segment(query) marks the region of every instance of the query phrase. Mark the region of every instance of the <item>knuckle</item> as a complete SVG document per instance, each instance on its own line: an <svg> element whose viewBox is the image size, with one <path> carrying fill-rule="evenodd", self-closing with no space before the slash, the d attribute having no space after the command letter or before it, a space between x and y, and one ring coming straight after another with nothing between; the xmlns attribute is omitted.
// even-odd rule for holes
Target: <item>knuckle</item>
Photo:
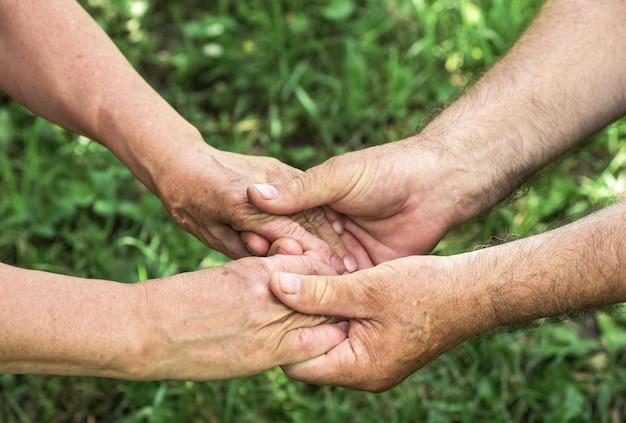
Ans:
<svg viewBox="0 0 626 423"><path fill-rule="evenodd" d="M267 285L268 284L256 283L251 283L248 289L249 290L248 295L251 303L255 305L255 311L265 308L269 303L271 298L271 294Z"/></svg>
<svg viewBox="0 0 626 423"><path fill-rule="evenodd" d="M308 224L316 231L318 231L325 226L328 225L328 221L324 212L320 207L318 207L311 209L304 211L304 216Z"/></svg>
<svg viewBox="0 0 626 423"><path fill-rule="evenodd" d="M239 200L241 201L236 202L229 206L230 207L229 216L229 221L233 229L240 231L246 229L248 225L247 224L255 213L260 213L254 210L252 206L244 200Z"/></svg>
<svg viewBox="0 0 626 423"><path fill-rule="evenodd" d="M295 330L295 342L296 347L302 356L307 358L311 356L313 352L315 343L313 342L313 338L311 335L310 331L302 330Z"/></svg>
<svg viewBox="0 0 626 423"><path fill-rule="evenodd" d="M291 232L291 235L295 235L301 232L301 229L309 233L313 234L317 233L315 227L306 217L305 213L298 213L289 217L294 221L289 227L289 231Z"/></svg>

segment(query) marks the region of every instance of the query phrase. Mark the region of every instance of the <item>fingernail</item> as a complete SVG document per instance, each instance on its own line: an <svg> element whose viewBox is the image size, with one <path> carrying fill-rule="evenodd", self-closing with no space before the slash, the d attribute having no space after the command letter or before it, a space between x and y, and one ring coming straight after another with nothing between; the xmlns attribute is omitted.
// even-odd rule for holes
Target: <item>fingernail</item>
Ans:
<svg viewBox="0 0 626 423"><path fill-rule="evenodd" d="M350 256L346 256L343 261L345 267L347 271L351 273L357 270L358 266L355 260Z"/></svg>
<svg viewBox="0 0 626 423"><path fill-rule="evenodd" d="M343 225L339 222L333 222L331 226L336 233L340 235L343 233Z"/></svg>
<svg viewBox="0 0 626 423"><path fill-rule="evenodd" d="M276 199L278 196L278 191L275 186L268 184L254 184L255 189L258 191L265 200L269 200Z"/></svg>
<svg viewBox="0 0 626 423"><path fill-rule="evenodd" d="M282 292L286 294L295 294L300 289L302 282L300 277L296 275L285 273L281 273L279 277L280 285Z"/></svg>
<svg viewBox="0 0 626 423"><path fill-rule="evenodd" d="M338 322L337 324L343 332L348 333L349 331L349 322L347 321L340 321L342 322Z"/></svg>

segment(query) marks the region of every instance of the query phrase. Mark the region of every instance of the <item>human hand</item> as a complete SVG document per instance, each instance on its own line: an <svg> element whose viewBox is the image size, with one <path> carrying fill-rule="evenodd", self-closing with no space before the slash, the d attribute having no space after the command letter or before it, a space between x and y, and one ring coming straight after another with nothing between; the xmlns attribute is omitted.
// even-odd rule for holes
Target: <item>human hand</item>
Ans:
<svg viewBox="0 0 626 423"><path fill-rule="evenodd" d="M469 285L460 285L454 257L413 256L384 263L373 268L341 276L303 276L281 273L273 274L270 281L271 290L278 299L288 306L303 313L333 315L349 319L348 338L327 353L309 361L282 367L289 376L309 383L334 385L376 392L391 388L440 355L467 339L490 328L493 321L489 315L490 306L484 293Z"/></svg>
<svg viewBox="0 0 626 423"><path fill-rule="evenodd" d="M282 364L291 364L315 357L326 352L346 337L345 324L332 323L338 320L328 317L303 315L286 307L274 298L268 287L270 274L277 271L289 271L312 275L335 275L333 269L309 257L301 256L275 256L267 258L244 258L218 267L135 284L140 299L139 318L142 323L137 332L142 346L135 355L130 354L131 379L147 380L166 379L204 381L249 376Z"/></svg>
<svg viewBox="0 0 626 423"><path fill-rule="evenodd" d="M271 182L295 176L302 172L272 158L241 155L212 149L203 145L192 149L180 149L170 154L161 167L160 178L156 183L157 193L176 223L194 235L206 245L222 252L233 258L255 255L266 255L270 250L270 244L279 239L290 239L296 242L283 243L280 252L284 254L309 254L332 265L339 273L356 270L357 264L327 220L325 213L321 208L313 208L287 216L276 216L260 211L250 203L246 195L246 187L255 182ZM351 248L358 252L358 246L352 244Z"/></svg>
<svg viewBox="0 0 626 423"><path fill-rule="evenodd" d="M458 217L472 208L463 206L471 199L461 197L456 182L463 169L454 169L454 160L449 160L446 152L441 152L425 141L414 139L407 140L374 147L332 158L324 163L286 180L248 187L248 196L253 204L262 210L277 214L293 213L310 208L326 205L345 216L342 221L341 215L330 215L329 219L340 232L345 228L366 250L375 264L407 255L428 253L447 231L466 217Z"/></svg>

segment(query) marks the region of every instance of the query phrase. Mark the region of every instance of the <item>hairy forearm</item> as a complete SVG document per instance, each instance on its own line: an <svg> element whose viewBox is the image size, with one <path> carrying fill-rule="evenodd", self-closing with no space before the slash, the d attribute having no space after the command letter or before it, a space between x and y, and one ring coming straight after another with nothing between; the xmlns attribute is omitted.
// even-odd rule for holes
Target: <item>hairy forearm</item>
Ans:
<svg viewBox="0 0 626 423"><path fill-rule="evenodd" d="M138 328L137 322L141 313L135 286L99 280L91 280L12 267L0 263L0 290L2 294L0 313L0 373L27 373L73 375L84 375L125 378L131 377L129 360L137 355L141 337L132 331Z"/></svg>
<svg viewBox="0 0 626 423"><path fill-rule="evenodd" d="M452 174L449 191L459 191L460 201L457 224L489 208L507 196L541 167L626 113L626 55L626 34L622 29L626 16L626 3L619 0L604 0L591 2L583 0L549 0L531 25L508 54L489 71L469 91L434 120L416 139L448 157L442 163L452 163L455 169L442 169L443 176Z"/></svg>
<svg viewBox="0 0 626 423"><path fill-rule="evenodd" d="M141 181L154 191L159 168L168 151L177 148L187 148L202 142L199 132L186 121L151 88L130 65L110 39L74 0L56 0L44 2L29 0L0 2L0 88L34 112L68 129L87 136L107 146L130 168Z"/></svg>
<svg viewBox="0 0 626 423"><path fill-rule="evenodd" d="M484 315L493 327L525 322L591 308L626 302L626 200L618 203L563 227L532 237L458 256L467 263L467 274L475 280L474 286L487 297L492 307L486 310Z"/></svg>

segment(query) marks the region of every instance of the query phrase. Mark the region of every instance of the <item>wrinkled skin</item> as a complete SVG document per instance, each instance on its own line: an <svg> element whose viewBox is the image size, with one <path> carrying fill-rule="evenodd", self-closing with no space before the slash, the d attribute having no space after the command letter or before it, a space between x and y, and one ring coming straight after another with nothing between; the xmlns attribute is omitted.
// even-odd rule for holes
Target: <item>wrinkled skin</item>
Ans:
<svg viewBox="0 0 626 423"><path fill-rule="evenodd" d="M357 269L354 260L330 224L322 208L315 208L287 216L275 216L261 211L250 203L246 194L246 187L252 183L275 181L295 176L302 172L272 158L240 155L208 149L182 150L170 155L161 166L161 178L157 184L159 190L158 195L177 224L194 235L206 245L224 253L233 259L250 255L265 255L269 253L271 243L282 238L293 239L295 243L288 244L281 249L281 253L290 254L306 253L332 265L339 272Z"/></svg>
<svg viewBox="0 0 626 423"><path fill-rule="evenodd" d="M453 188L448 189L446 181L451 180L455 170L443 172L440 160L442 153L428 148L428 144L410 139L349 153L333 158L290 179L268 185L278 197L264 196L257 185L248 188L248 195L252 203L261 209L271 213L286 214L326 205L340 214L328 216L333 224L341 226L363 246L374 264L409 255L428 253L451 227L459 222L456 212L461 201L456 198Z"/></svg>
<svg viewBox="0 0 626 423"><path fill-rule="evenodd" d="M299 276L280 273L272 276L270 286L277 298L288 306L303 313L337 315L349 321L348 338L327 353L309 361L282 367L290 377L313 384L336 385L348 388L378 392L391 388L437 357L485 328L481 326L485 320L478 314L483 310L487 310L469 290L458 289L453 276L455 267L449 258L430 256L426 257L414 256L387 262L374 268L336 277Z"/></svg>
<svg viewBox="0 0 626 423"><path fill-rule="evenodd" d="M144 282L133 286L142 290L143 304L140 308L145 325L137 334L144 342L137 361L144 364L133 371L135 379L147 380L168 379L203 381L249 376L280 365L296 363L323 354L346 338L345 326L336 323L336 318L300 314L278 302L269 289L269 277L275 271L292 271L312 275L336 275L333 269L312 258L301 256L275 256L267 258L245 258L217 267Z"/></svg>

